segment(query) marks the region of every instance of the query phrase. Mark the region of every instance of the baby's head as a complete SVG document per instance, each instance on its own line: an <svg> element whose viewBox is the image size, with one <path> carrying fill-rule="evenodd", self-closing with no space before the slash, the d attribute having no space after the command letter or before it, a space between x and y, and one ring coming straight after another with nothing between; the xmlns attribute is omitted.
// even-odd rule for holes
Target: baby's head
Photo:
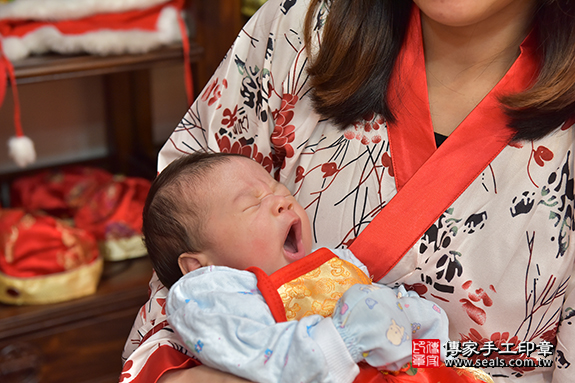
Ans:
<svg viewBox="0 0 575 383"><path fill-rule="evenodd" d="M263 167L251 159L237 155L217 153L194 153L175 160L160 173L153 183L147 198L143 213L143 232L146 246L159 279L169 288L184 274L203 266L215 265L244 269L255 266L270 274L284 266L307 255L311 250L311 230L309 220L305 212L285 186L275 181Z"/></svg>

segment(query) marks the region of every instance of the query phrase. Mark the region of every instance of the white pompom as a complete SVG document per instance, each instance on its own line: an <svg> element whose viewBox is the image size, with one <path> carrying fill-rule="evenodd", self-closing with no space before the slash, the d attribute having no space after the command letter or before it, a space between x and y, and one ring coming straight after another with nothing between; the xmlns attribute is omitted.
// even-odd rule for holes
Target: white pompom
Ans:
<svg viewBox="0 0 575 383"><path fill-rule="evenodd" d="M23 136L18 137L11 137L8 142L9 152L9 156L15 161L17 165L23 168L35 161L36 157L33 141L29 137Z"/></svg>

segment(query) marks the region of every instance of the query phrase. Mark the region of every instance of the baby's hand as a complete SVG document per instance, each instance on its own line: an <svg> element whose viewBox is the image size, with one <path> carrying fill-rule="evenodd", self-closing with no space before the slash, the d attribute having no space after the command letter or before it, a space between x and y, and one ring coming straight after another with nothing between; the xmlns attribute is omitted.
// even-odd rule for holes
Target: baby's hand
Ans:
<svg viewBox="0 0 575 383"><path fill-rule="evenodd" d="M427 338L438 339L443 343L447 340L448 324L446 314L434 304L421 298L414 293L409 293L402 287L394 289L381 285L374 284L370 285L354 285L340 298L333 315L333 321L336 328L342 337L355 362L364 360L372 366L388 370L398 370L404 365L411 360L412 340L420 338L419 334L424 334ZM417 318L418 323L410 318Z"/></svg>

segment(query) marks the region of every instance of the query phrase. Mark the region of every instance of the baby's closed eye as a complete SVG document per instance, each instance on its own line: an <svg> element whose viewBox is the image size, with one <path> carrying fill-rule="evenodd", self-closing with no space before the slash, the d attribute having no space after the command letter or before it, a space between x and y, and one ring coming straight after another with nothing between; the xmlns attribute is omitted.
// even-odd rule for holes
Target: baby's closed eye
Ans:
<svg viewBox="0 0 575 383"><path fill-rule="evenodd" d="M247 211L253 209L259 208L261 205L261 201L263 200L257 199L255 200L253 200L249 203L246 206L243 210L243 211Z"/></svg>

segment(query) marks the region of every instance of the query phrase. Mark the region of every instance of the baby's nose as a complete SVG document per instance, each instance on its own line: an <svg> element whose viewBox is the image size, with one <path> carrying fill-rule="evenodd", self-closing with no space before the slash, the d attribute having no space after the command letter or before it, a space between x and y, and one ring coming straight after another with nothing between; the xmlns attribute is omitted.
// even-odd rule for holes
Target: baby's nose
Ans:
<svg viewBox="0 0 575 383"><path fill-rule="evenodd" d="M285 210L291 210L293 209L293 205L292 201L291 201L285 197L281 196L278 196L277 201L276 208L277 214L281 213Z"/></svg>

